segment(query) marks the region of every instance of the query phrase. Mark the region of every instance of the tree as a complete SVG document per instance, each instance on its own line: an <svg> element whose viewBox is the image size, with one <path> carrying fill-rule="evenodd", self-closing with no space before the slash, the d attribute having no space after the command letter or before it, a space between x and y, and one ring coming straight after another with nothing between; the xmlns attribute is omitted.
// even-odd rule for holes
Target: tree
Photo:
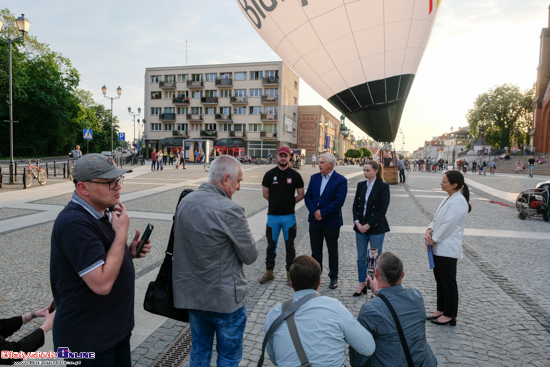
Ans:
<svg viewBox="0 0 550 367"><path fill-rule="evenodd" d="M365 157L370 159L372 155L372 152L368 149L365 147L363 147L359 149L363 155L360 156Z"/></svg>
<svg viewBox="0 0 550 367"><path fill-rule="evenodd" d="M359 150L353 149L349 149L344 155L349 158L361 158L362 156L362 152Z"/></svg>
<svg viewBox="0 0 550 367"><path fill-rule="evenodd" d="M485 136L487 141L492 147L503 148L506 146L511 146L512 139L516 139L518 146L525 144L528 140L528 134L531 127L534 95L535 95L535 86L522 92L517 85L503 84L492 89L478 96L474 103L474 107L469 110L466 116L468 121L470 134L477 138L482 130L485 129Z"/></svg>

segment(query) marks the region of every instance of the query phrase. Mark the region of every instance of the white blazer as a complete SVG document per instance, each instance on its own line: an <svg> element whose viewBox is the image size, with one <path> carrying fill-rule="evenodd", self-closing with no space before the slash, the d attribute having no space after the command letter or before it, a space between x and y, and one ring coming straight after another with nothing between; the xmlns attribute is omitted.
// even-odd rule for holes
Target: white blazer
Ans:
<svg viewBox="0 0 550 367"><path fill-rule="evenodd" d="M432 238L436 244L433 249L433 254L439 256L454 258L459 259L463 258L462 247L462 242L465 225L469 207L466 200L459 190L450 197L442 201L437 210L434 218L428 228L433 229Z"/></svg>

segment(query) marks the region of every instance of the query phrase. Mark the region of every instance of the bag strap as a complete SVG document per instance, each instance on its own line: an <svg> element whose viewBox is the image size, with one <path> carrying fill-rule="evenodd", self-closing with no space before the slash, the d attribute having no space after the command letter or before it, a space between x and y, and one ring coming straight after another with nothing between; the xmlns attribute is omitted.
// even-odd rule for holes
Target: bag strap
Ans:
<svg viewBox="0 0 550 367"><path fill-rule="evenodd" d="M301 364L301 367L312 367L308 359L300 339L299 335L294 318L294 312L286 319L290 335ZM290 299L290 300L284 303L282 307L283 311L290 306L294 299Z"/></svg>
<svg viewBox="0 0 550 367"><path fill-rule="evenodd" d="M286 319L297 310L304 304L310 300L320 295L317 293L311 293L299 299L295 302L293 302L291 306L285 309L277 319L272 323L270 327L266 333L262 346L262 352L259 360L257 366L261 367L263 364L265 356L265 348L269 340L274 333L283 322Z"/></svg>
<svg viewBox="0 0 550 367"><path fill-rule="evenodd" d="M413 361L406 341L405 336L397 315L393 307L387 298L382 294L378 293L377 297L378 297L385 303L393 317L401 342L409 367L414 367Z"/></svg>

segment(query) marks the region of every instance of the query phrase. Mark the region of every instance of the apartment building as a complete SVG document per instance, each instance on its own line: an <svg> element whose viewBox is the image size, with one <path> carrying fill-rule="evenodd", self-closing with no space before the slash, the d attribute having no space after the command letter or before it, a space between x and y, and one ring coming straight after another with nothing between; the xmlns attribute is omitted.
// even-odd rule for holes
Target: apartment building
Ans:
<svg viewBox="0 0 550 367"><path fill-rule="evenodd" d="M297 124L299 97L299 77L282 61L268 62L147 68L145 72L145 135L146 155L149 156L152 149L181 146L183 141L212 140L210 146L237 146L245 148L247 155L266 158L270 152L275 155L277 148L283 145L297 148Z"/></svg>

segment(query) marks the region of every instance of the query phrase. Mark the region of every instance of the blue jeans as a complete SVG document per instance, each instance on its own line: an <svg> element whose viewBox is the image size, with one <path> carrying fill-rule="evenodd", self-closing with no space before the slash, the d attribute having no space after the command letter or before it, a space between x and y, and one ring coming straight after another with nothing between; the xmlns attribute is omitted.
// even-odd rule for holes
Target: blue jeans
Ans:
<svg viewBox="0 0 550 367"><path fill-rule="evenodd" d="M112 347L106 350L99 352L95 352L95 359L66 359L66 361L71 361L78 362L80 366L89 367L129 367L133 364L131 362L130 341L131 333L127 337Z"/></svg>
<svg viewBox="0 0 550 367"><path fill-rule="evenodd" d="M281 215L268 215L268 218L266 228L266 236L268 244L266 251L266 270L273 270L275 265L275 260L277 251L277 245L280 232L282 229L286 247L286 269L288 272L295 257L295 250L294 241L296 237L296 221L295 214Z"/></svg>
<svg viewBox="0 0 550 367"><path fill-rule="evenodd" d="M357 259L358 277L358 281L362 283L366 282L367 268L367 264L366 259L368 255L368 249L369 241L371 249L378 249L378 256L382 255L383 247L383 242L385 237L385 233L381 234L372 234L360 233L356 232Z"/></svg>
<svg viewBox="0 0 550 367"><path fill-rule="evenodd" d="M163 161L161 160L157 160L157 170L163 170Z"/></svg>
<svg viewBox="0 0 550 367"><path fill-rule="evenodd" d="M190 366L197 367L209 367L211 359L214 335L216 335L217 365L219 367L237 367L242 358L242 349L243 335L247 319L246 306L243 307L232 313L224 313L196 310L189 310L189 321L193 340L190 358Z"/></svg>

